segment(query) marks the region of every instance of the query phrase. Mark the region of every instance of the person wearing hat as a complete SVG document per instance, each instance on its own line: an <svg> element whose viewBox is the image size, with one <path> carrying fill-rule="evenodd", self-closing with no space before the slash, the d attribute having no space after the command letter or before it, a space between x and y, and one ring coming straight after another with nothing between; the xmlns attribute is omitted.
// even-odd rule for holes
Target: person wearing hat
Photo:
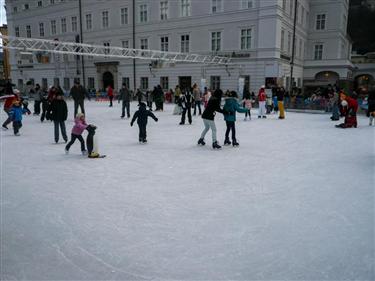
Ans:
<svg viewBox="0 0 375 281"><path fill-rule="evenodd" d="M8 129L7 125L11 123L12 122L12 118L10 114L10 112L12 108L15 101L20 100L19 94L21 93L16 89L13 92L13 89L11 88L5 91L7 94L1 98L5 99L4 106L4 111L7 113L8 117L4 122L2 125L3 130L8 130Z"/></svg>
<svg viewBox="0 0 375 281"><path fill-rule="evenodd" d="M88 93L86 89L82 86L78 80L76 80L75 79L74 84L70 91L70 95L71 95L74 101L74 116L76 116L78 112L78 107L80 107L81 111L81 113L85 114L84 104L84 100L87 95L88 97Z"/></svg>
<svg viewBox="0 0 375 281"><path fill-rule="evenodd" d="M67 119L68 114L68 110L67 105L64 99L62 94L58 91L55 97L52 101L48 109L48 113L47 114L49 117L54 123L54 134L55 142L58 143L59 139L59 128L60 126L62 136L65 142L67 142L68 138L66 132L65 122Z"/></svg>
<svg viewBox="0 0 375 281"><path fill-rule="evenodd" d="M14 135L19 136L20 136L19 130L22 126L22 115L26 113L30 114L31 112L24 108L22 108L22 104L20 100L19 99L15 99L17 100L14 100L12 107L9 112L12 122L13 120L13 125Z"/></svg>
<svg viewBox="0 0 375 281"><path fill-rule="evenodd" d="M146 130L148 118L149 117L153 118L156 122L158 122L158 118L149 110L147 110L146 105L144 102L140 102L138 106L139 106L139 109L135 112L131 121L130 125L133 126L133 124L137 119L137 123L139 128L139 142L142 143L146 143L147 141L147 134Z"/></svg>
<svg viewBox="0 0 375 281"><path fill-rule="evenodd" d="M236 132L235 128L236 116L236 112L247 113L248 109L240 106L237 101L237 94L234 90L229 93L229 97L225 99L225 103L223 108L224 114L224 120L226 121L226 125L227 129L226 129L224 145L228 145L232 144L233 146L239 146L239 144L236 139ZM229 133L232 132L232 143L229 140Z"/></svg>
<svg viewBox="0 0 375 281"><path fill-rule="evenodd" d="M338 128L353 128L351 127L357 128L357 119L356 115L358 108L358 102L353 98L349 96L343 91L340 92L341 109L340 107L341 115L345 117L344 122L344 123L335 126Z"/></svg>
<svg viewBox="0 0 375 281"><path fill-rule="evenodd" d="M262 85L258 93L259 109L258 114L258 118L266 118L266 98L265 87L266 86Z"/></svg>

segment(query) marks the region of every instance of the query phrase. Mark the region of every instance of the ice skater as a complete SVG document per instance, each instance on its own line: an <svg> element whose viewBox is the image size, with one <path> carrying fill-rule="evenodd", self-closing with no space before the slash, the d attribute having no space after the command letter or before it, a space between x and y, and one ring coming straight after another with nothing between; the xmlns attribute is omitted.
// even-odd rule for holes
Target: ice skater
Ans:
<svg viewBox="0 0 375 281"><path fill-rule="evenodd" d="M244 121L247 121L247 116L251 121L251 115L252 103L255 101L253 101L250 93L246 85L243 95L243 99L242 101L243 107L247 109L247 112L245 112L245 116Z"/></svg>
<svg viewBox="0 0 375 281"><path fill-rule="evenodd" d="M265 87L266 86L262 85L259 91L258 95L259 107L258 118L266 118L266 98Z"/></svg>
<svg viewBox="0 0 375 281"><path fill-rule="evenodd" d="M344 128L342 129L349 128L353 128L351 127L357 128L357 116L356 116L358 108L358 103L355 98L350 97L347 95L342 91L340 92L341 108L341 112L342 116L345 116L344 123L335 126L338 128Z"/></svg>
<svg viewBox="0 0 375 281"><path fill-rule="evenodd" d="M65 142L65 144L68 140L67 134L66 133L66 129L65 122L67 119L68 114L68 110L67 105L61 94L62 93L57 93L54 100L51 103L48 109L48 114L47 112L48 119L52 120L54 123L54 134L55 142L58 143L59 139L59 128L60 126L62 136Z"/></svg>
<svg viewBox="0 0 375 281"><path fill-rule="evenodd" d="M75 124L72 129L71 136L71 141L66 145L65 150L66 154L68 154L71 146L75 141L77 139L80 141L81 145L81 151L84 156L87 152L85 149L85 143L83 138L82 135L83 132L87 127L88 126L85 120L85 115L82 113L78 113L76 116L75 120Z"/></svg>
<svg viewBox="0 0 375 281"><path fill-rule="evenodd" d="M133 126L133 124L137 119L137 123L139 128L139 142L142 143L147 143L147 134L146 130L148 118L149 117L153 118L156 122L158 122L158 118L149 110L147 110L146 105L144 102L140 102L139 105L139 109L135 112L131 121L130 125Z"/></svg>
<svg viewBox="0 0 375 281"><path fill-rule="evenodd" d="M372 87L369 92L368 99L368 106L367 115L369 118L369 126L371 126L375 125L375 86L372 86Z"/></svg>
<svg viewBox="0 0 375 281"><path fill-rule="evenodd" d="M30 115L32 113L27 108L23 108L20 100L16 99L18 100L15 100L12 107L9 112L11 119L13 123L13 128L15 137L16 136L20 136L20 135L19 131L22 126L22 115L26 113Z"/></svg>
<svg viewBox="0 0 375 281"><path fill-rule="evenodd" d="M194 97L193 97L188 89L186 89L182 95L180 97L180 104L182 108L182 112L181 121L179 124L179 125L183 125L185 124L186 114L188 115L188 120L189 124L192 124L192 120L191 109L194 103Z"/></svg>
<svg viewBox="0 0 375 281"><path fill-rule="evenodd" d="M236 139L236 132L235 128L236 116L236 112L248 113L248 109L246 108L240 107L240 106L237 101L237 94L235 91L231 91L228 98L226 98L225 103L223 108L224 114L224 120L226 121L226 125L227 129L226 129L224 145L228 145L239 146L239 144ZM232 132L232 143L230 142L229 137L229 133Z"/></svg>
<svg viewBox="0 0 375 281"><path fill-rule="evenodd" d="M209 100L205 109L202 115L203 122L205 127L201 134L201 136L199 140L198 141L198 145L200 145L204 146L205 144L204 138L208 131L211 129L212 133L212 145L213 149L221 149L221 146L218 144L217 139L217 131L214 119L217 111L218 112L223 113L223 111L220 106L221 104L221 99L223 95L223 94L222 90L218 89L213 93L213 94Z"/></svg>

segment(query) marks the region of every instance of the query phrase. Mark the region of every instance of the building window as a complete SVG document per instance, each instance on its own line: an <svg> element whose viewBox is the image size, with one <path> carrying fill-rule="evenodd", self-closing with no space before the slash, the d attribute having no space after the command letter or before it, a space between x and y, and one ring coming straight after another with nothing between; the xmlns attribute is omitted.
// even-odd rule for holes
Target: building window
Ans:
<svg viewBox="0 0 375 281"><path fill-rule="evenodd" d="M56 20L51 20L51 35L55 35L57 33L56 28Z"/></svg>
<svg viewBox="0 0 375 281"><path fill-rule="evenodd" d="M323 46L322 44L318 44L314 46L314 60L322 60L323 56Z"/></svg>
<svg viewBox="0 0 375 281"><path fill-rule="evenodd" d="M141 78L140 83L140 88L143 90L147 90L148 88L148 77L141 77L140 80Z"/></svg>
<svg viewBox="0 0 375 281"><path fill-rule="evenodd" d="M190 16L191 14L191 4L190 0L181 0L181 16L183 17Z"/></svg>
<svg viewBox="0 0 375 281"><path fill-rule="evenodd" d="M121 25L125 25L128 24L128 9L127 7L125 8L121 8L120 12L121 18Z"/></svg>
<svg viewBox="0 0 375 281"><path fill-rule="evenodd" d="M212 13L214 13L221 12L223 8L223 5L222 0L212 0Z"/></svg>
<svg viewBox="0 0 375 281"><path fill-rule="evenodd" d="M140 49L148 49L148 39L146 38L142 38L144 39L140 39Z"/></svg>
<svg viewBox="0 0 375 281"><path fill-rule="evenodd" d="M122 84L125 84L128 89L129 89L130 80L129 77L122 77Z"/></svg>
<svg viewBox="0 0 375 281"><path fill-rule="evenodd" d="M90 89L95 89L95 81L94 77L88 77L88 89L92 90Z"/></svg>
<svg viewBox="0 0 375 281"><path fill-rule="evenodd" d="M285 44L285 31L283 28L281 31L281 41L280 46L281 52L284 52L285 50L284 46Z"/></svg>
<svg viewBox="0 0 375 281"><path fill-rule="evenodd" d="M43 6L43 2L42 1L38 1L37 6L38 7L42 7Z"/></svg>
<svg viewBox="0 0 375 281"><path fill-rule="evenodd" d="M129 48L129 40L123 40L122 42L121 40L122 46L122 48Z"/></svg>
<svg viewBox="0 0 375 281"><path fill-rule="evenodd" d="M29 10L29 4L25 3L27 4L24 4L24 10Z"/></svg>
<svg viewBox="0 0 375 281"><path fill-rule="evenodd" d="M104 28L108 28L109 26L109 12L107 11L103 11L102 14L102 27Z"/></svg>
<svg viewBox="0 0 375 281"><path fill-rule="evenodd" d="M160 19L163 20L167 20L168 18L168 1L161 1L160 4Z"/></svg>
<svg viewBox="0 0 375 281"><path fill-rule="evenodd" d="M139 6L140 8L140 22L146 22L148 21L147 16L147 6L148 5L144 4Z"/></svg>
<svg viewBox="0 0 375 281"><path fill-rule="evenodd" d="M302 48L303 42L301 38L300 37L299 44L299 55L302 60L303 56L303 52L302 54L303 46Z"/></svg>
<svg viewBox="0 0 375 281"><path fill-rule="evenodd" d="M253 8L253 0L242 0L242 9L249 9Z"/></svg>
<svg viewBox="0 0 375 281"><path fill-rule="evenodd" d="M161 51L163 51L168 52L169 48L169 38L167 37L161 37Z"/></svg>
<svg viewBox="0 0 375 281"><path fill-rule="evenodd" d="M13 10L14 13L17 13L18 9L17 7L14 7Z"/></svg>
<svg viewBox="0 0 375 281"><path fill-rule="evenodd" d="M282 0L282 8L285 12L286 8L286 0Z"/></svg>
<svg viewBox="0 0 375 281"><path fill-rule="evenodd" d="M251 48L251 36L252 30L250 29L245 29L241 30L241 50L247 50Z"/></svg>
<svg viewBox="0 0 375 281"><path fill-rule="evenodd" d="M32 26L28 25L26 27L26 36L27 38L31 38L31 27Z"/></svg>
<svg viewBox="0 0 375 281"><path fill-rule="evenodd" d="M44 37L45 36L44 29L44 23L39 23L39 35L40 37Z"/></svg>
<svg viewBox="0 0 375 281"><path fill-rule="evenodd" d="M52 84L56 87L59 87L60 85L60 81L58 77L55 77L54 80L54 84Z"/></svg>
<svg viewBox="0 0 375 281"><path fill-rule="evenodd" d="M211 50L214 52L220 51L221 49L221 32L212 32L211 35Z"/></svg>
<svg viewBox="0 0 375 281"><path fill-rule="evenodd" d="M104 54L109 54L110 50L110 49L106 47L110 47L110 43L108 42L104 42L103 45L103 46L107 48L104 48Z"/></svg>
<svg viewBox="0 0 375 281"><path fill-rule="evenodd" d="M73 32L77 32L78 28L77 25L78 27L77 22L77 18L78 17L74 16L72 18L71 16L72 31Z"/></svg>
<svg viewBox="0 0 375 281"><path fill-rule="evenodd" d="M210 82L211 82L210 85L211 83L210 87L212 91L213 89L213 91L219 89L220 89L220 76L211 76L210 79L211 77Z"/></svg>
<svg viewBox="0 0 375 281"><path fill-rule="evenodd" d="M86 30L92 30L92 14L86 14L85 19L86 17Z"/></svg>
<svg viewBox="0 0 375 281"><path fill-rule="evenodd" d="M323 30L325 29L326 21L326 15L324 14L320 14L316 16L316 30Z"/></svg>
<svg viewBox="0 0 375 281"><path fill-rule="evenodd" d="M70 91L70 79L68 77L64 77L63 82L63 86L64 90L68 91L69 89Z"/></svg>
<svg viewBox="0 0 375 281"><path fill-rule="evenodd" d="M23 79L18 79L18 84L17 82L18 88L19 89L23 89Z"/></svg>
<svg viewBox="0 0 375 281"><path fill-rule="evenodd" d="M41 86L43 90L47 90L48 88L48 79L46 78L42 78L41 83L42 85Z"/></svg>
<svg viewBox="0 0 375 281"><path fill-rule="evenodd" d="M19 27L15 27L15 35L16 37L20 37L20 31Z"/></svg>
<svg viewBox="0 0 375 281"><path fill-rule="evenodd" d="M54 4L56 2L54 0L50 0L50 4Z"/></svg>
<svg viewBox="0 0 375 281"><path fill-rule="evenodd" d="M66 18L62 18L61 21L61 31L62 33L66 33L67 31L67 29Z"/></svg>
<svg viewBox="0 0 375 281"><path fill-rule="evenodd" d="M292 49L291 39L292 37L291 32L288 32L288 40L287 44L288 44L287 46L288 50L288 54L291 54L292 53L291 49Z"/></svg>
<svg viewBox="0 0 375 281"><path fill-rule="evenodd" d="M301 18L301 22L300 20L301 24L304 24L305 20L304 18L305 14L305 9L302 5L301 7L301 13L300 14Z"/></svg>
<svg viewBox="0 0 375 281"><path fill-rule="evenodd" d="M290 2L290 15L292 16L294 13L293 6L294 8L294 0L289 0Z"/></svg>
<svg viewBox="0 0 375 281"><path fill-rule="evenodd" d="M343 28L346 32L347 26L347 16L345 15L343 15L343 19L341 20L343 20L342 24L343 26Z"/></svg>
<svg viewBox="0 0 375 281"><path fill-rule="evenodd" d="M181 35L181 52L184 53L188 53L190 51L189 48L190 36L188 35Z"/></svg>
<svg viewBox="0 0 375 281"><path fill-rule="evenodd" d="M160 84L163 90L168 90L169 88L169 78L167 77L160 77Z"/></svg>

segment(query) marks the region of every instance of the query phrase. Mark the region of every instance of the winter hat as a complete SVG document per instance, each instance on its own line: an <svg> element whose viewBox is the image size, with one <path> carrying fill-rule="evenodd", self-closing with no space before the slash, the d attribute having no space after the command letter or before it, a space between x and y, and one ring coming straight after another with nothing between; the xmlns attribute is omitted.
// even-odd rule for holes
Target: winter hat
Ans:
<svg viewBox="0 0 375 281"><path fill-rule="evenodd" d="M232 97L236 98L237 96L237 92L235 91L231 91L229 96Z"/></svg>
<svg viewBox="0 0 375 281"><path fill-rule="evenodd" d="M264 89L265 87L265 85L263 85L260 87Z"/></svg>
<svg viewBox="0 0 375 281"><path fill-rule="evenodd" d="M146 104L144 102L140 102L138 106L141 107L146 107Z"/></svg>

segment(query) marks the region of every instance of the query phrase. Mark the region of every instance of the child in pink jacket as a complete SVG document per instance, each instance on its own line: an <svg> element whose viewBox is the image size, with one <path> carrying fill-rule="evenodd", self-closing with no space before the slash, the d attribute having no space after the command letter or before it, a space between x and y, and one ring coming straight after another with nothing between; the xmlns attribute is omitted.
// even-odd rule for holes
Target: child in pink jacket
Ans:
<svg viewBox="0 0 375 281"><path fill-rule="evenodd" d="M76 116L75 120L75 124L72 129L71 136L71 141L66 145L65 152L68 154L71 146L75 141L77 139L80 141L81 145L81 150L83 155L87 154L86 153L84 140L82 136L83 131L87 128L88 125L86 124L85 117L83 113L78 113Z"/></svg>

